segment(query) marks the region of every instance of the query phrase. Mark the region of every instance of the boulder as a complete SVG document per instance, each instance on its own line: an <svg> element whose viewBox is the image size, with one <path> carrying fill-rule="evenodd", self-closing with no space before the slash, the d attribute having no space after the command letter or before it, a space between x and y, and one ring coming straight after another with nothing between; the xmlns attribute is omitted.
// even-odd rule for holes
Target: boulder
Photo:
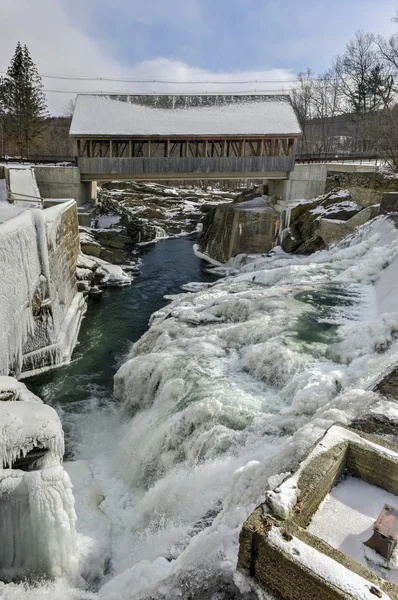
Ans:
<svg viewBox="0 0 398 600"><path fill-rule="evenodd" d="M380 205L380 214L385 214L398 212L398 192L387 192L383 194Z"/></svg>
<svg viewBox="0 0 398 600"><path fill-rule="evenodd" d="M262 195L258 188L250 188L248 189L243 191L237 196L236 197L233 202L236 203L240 203L248 201L257 198L261 197Z"/></svg>
<svg viewBox="0 0 398 600"><path fill-rule="evenodd" d="M241 203L231 203L218 205L206 213L203 218L203 232L199 241L199 250L213 259L222 263L227 262L230 258L239 254L261 253L270 251L275 244L276 231L279 221L279 214L265 196L261 197L256 197Z"/></svg>
<svg viewBox="0 0 398 600"><path fill-rule="evenodd" d="M362 215L362 220L354 221L348 227L344 226L362 211L354 201L348 191L342 190L333 190L333 191L310 202L303 202L294 207L291 211L289 228L284 232L281 244L283 251L301 254L308 254L324 248L333 241L340 239L352 231L358 225L371 218L372 211Z"/></svg>
<svg viewBox="0 0 398 600"><path fill-rule="evenodd" d="M79 228L79 232L81 251L86 255L92 256L99 257L101 252L101 244L95 240L94 236L85 228Z"/></svg>
<svg viewBox="0 0 398 600"><path fill-rule="evenodd" d="M89 268L85 268L77 267L76 270L76 276L78 281L92 281L94 278L94 272L93 270Z"/></svg>

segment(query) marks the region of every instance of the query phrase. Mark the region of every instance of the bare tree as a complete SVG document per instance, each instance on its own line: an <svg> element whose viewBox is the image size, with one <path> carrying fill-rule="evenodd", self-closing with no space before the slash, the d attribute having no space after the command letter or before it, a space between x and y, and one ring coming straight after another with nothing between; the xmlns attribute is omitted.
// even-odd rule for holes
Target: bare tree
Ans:
<svg viewBox="0 0 398 600"><path fill-rule="evenodd" d="M376 112L371 118L368 123L368 136L376 150L394 172L398 172L398 105L386 107L381 110Z"/></svg>
<svg viewBox="0 0 398 600"><path fill-rule="evenodd" d="M299 123L303 132L303 133L300 143L301 150L306 153L311 152L311 142L307 125L312 117L313 103L314 73L308 67L306 71L298 74L298 85L292 90L292 103L296 112Z"/></svg>
<svg viewBox="0 0 398 600"><path fill-rule="evenodd" d="M394 70L398 70L398 34L395 34L386 40L382 36L378 36L377 43L380 54L381 59L385 61L391 65Z"/></svg>
<svg viewBox="0 0 398 600"><path fill-rule="evenodd" d="M335 75L330 71L320 76L316 77L311 70L307 68L307 71L298 75L298 84L292 92L292 99L303 133L300 143L300 150L305 153L322 152L327 152L334 149L332 140L334 124L332 118L341 113L341 105L337 81Z"/></svg>
<svg viewBox="0 0 398 600"><path fill-rule="evenodd" d="M76 98L70 98L66 104L63 109L63 116L66 117L72 117L73 115L76 104Z"/></svg>
<svg viewBox="0 0 398 600"><path fill-rule="evenodd" d="M392 98L394 79L390 69L381 61L373 34L358 31L353 39L347 45L344 54L336 58L333 67L335 74L339 81L339 89L346 102L348 112L364 115L375 111L388 105Z"/></svg>
<svg viewBox="0 0 398 600"><path fill-rule="evenodd" d="M334 136L335 124L334 118L342 112L340 97L338 87L338 82L332 72L328 71L316 79L314 83L313 104L312 115L315 120L313 126L314 129L316 122L316 132L313 133L312 139L316 141L316 152L329 152L336 149Z"/></svg>

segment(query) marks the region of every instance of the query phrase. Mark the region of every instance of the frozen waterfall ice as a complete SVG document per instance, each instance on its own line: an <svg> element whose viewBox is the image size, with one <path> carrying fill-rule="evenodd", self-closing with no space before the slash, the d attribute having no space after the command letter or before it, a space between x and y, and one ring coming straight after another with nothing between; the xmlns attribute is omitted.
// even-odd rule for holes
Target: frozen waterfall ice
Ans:
<svg viewBox="0 0 398 600"><path fill-rule="evenodd" d="M71 481L61 464L64 450L63 432L60 420L54 409L41 403L23 384L9 377L0 377L0 394L8 394L8 401L0 401L0 578L4 580L22 579L28 577L76 575L76 544L74 500Z"/></svg>

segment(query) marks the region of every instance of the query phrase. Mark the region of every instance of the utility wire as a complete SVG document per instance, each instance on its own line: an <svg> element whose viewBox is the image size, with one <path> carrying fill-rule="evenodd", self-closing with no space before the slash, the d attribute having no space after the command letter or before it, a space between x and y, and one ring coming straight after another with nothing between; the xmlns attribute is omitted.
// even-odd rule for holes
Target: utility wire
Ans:
<svg viewBox="0 0 398 600"><path fill-rule="evenodd" d="M40 74L41 78L83 81L102 81L111 82L134 83L142 83L176 84L180 85L191 84L236 84L279 83L281 84L285 82L290 83L297 83L300 81L297 77L289 79L257 79L235 80L214 80L210 79L204 80L177 80L155 79L140 79L118 78L103 77L83 76L57 75L55 74ZM304 79L304 82L317 81L324 81L323 77L311 77ZM0 71L0 74L7 75L7 71Z"/></svg>
<svg viewBox="0 0 398 600"><path fill-rule="evenodd" d="M176 80L154 79L133 79L115 78L103 77L81 76L58 75L50 74L40 74L41 78L60 79L64 80L95 81L117 82L128 83L149 83L172 84L243 84L268 83L298 82L298 78L290 79L277 80L265 79L237 80ZM7 75L7 71L0 71L0 74Z"/></svg>

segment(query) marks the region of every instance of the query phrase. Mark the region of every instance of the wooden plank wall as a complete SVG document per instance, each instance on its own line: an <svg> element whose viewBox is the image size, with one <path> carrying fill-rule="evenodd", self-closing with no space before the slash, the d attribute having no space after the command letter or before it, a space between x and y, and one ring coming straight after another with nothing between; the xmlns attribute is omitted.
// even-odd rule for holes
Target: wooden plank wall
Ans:
<svg viewBox="0 0 398 600"><path fill-rule="evenodd" d="M77 160L82 174L90 175L101 174L160 174L169 175L185 173L196 173L200 174L213 173L259 173L269 171L290 171L294 169L294 155L289 156L219 157L208 157L154 158L91 158L81 157Z"/></svg>

